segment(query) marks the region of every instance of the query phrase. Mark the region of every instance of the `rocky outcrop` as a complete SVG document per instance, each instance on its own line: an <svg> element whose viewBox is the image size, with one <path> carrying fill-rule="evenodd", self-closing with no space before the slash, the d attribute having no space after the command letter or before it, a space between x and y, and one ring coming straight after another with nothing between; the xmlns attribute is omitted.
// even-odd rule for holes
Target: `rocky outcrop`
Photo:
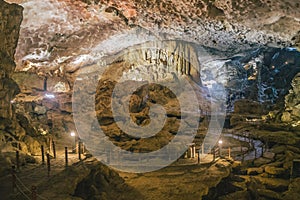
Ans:
<svg viewBox="0 0 300 200"><path fill-rule="evenodd" d="M284 123L285 122L293 123L294 126L300 126L300 121L299 123L300 117L300 73L294 77L294 78L291 84L292 86L293 87L289 90L289 94L285 96L285 112L283 112L281 119Z"/></svg>
<svg viewBox="0 0 300 200"><path fill-rule="evenodd" d="M113 199L117 199L124 200L133 198L137 198L142 199L142 195L131 187L127 185L123 179L118 175L118 173L103 165L99 163L94 167L92 168L90 172L82 181L78 183L75 190L74 195L83 199L91 200L94 199L108 200Z"/></svg>
<svg viewBox="0 0 300 200"><path fill-rule="evenodd" d="M20 25L22 20L22 14L23 8L15 4L9 4L2 0L0 0L0 41L1 39L0 48L0 133L1 141L0 148L1 160L0 175L12 164L11 157L11 152L22 147L25 153L27 150L26 145L18 142L19 136L24 134L24 131L17 122L16 117L13 110L13 105L15 96L20 92L19 88L15 81L11 78L15 68L14 57L15 51L17 44L19 36Z"/></svg>
<svg viewBox="0 0 300 200"><path fill-rule="evenodd" d="M0 117L3 119L11 119L13 118L11 102L15 96L19 91L18 85L11 79L12 74L15 68L14 57L15 51L17 44L19 36L20 25L22 20L22 14L23 8L15 4L9 4L2 0L0 2L0 16L1 20L0 29L0 40L2 41L0 45L0 86L1 90L0 99Z"/></svg>

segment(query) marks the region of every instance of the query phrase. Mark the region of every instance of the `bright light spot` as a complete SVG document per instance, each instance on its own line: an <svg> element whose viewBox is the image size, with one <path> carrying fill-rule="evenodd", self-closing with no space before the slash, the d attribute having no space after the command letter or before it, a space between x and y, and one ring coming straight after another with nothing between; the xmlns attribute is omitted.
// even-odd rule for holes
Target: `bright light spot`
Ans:
<svg viewBox="0 0 300 200"><path fill-rule="evenodd" d="M46 135L48 133L47 130L45 130L42 128L39 129L41 135Z"/></svg>
<svg viewBox="0 0 300 200"><path fill-rule="evenodd" d="M75 136L75 132L71 132L70 134L73 138Z"/></svg>
<svg viewBox="0 0 300 200"><path fill-rule="evenodd" d="M55 95L53 94L45 94L45 97L51 99L55 98Z"/></svg>
<svg viewBox="0 0 300 200"><path fill-rule="evenodd" d="M224 142L221 140L219 140L218 143L221 144Z"/></svg>
<svg viewBox="0 0 300 200"><path fill-rule="evenodd" d="M11 100L10 103L13 104L16 102L13 100Z"/></svg>

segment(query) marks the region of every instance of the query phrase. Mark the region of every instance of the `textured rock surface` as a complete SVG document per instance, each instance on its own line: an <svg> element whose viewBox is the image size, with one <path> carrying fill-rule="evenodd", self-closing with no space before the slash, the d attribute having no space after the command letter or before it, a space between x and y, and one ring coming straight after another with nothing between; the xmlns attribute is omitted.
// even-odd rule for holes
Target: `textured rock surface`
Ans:
<svg viewBox="0 0 300 200"><path fill-rule="evenodd" d="M184 38L190 41L195 41L199 44L219 49L223 51L233 51L238 52L242 49L250 48L258 43L273 46L289 45L291 38L297 34L299 25L299 5L294 2L276 0L271 2L262 0L234 1L219 0L215 1L196 1L188 2L147 0L149 1L76 1L58 0L49 2L31 1L10 1L20 3L24 8L24 20L22 24L21 34L16 56L18 70L28 70L35 71L40 74L53 74L61 76L68 72L76 70L76 66L91 62L99 57L99 51L105 51L105 47L100 48L96 47L101 41L113 35L130 29L129 24L141 26L167 38ZM39 16L35 12L35 8L40 10Z"/></svg>
<svg viewBox="0 0 300 200"><path fill-rule="evenodd" d="M119 199L142 198L141 194L133 189L132 187L128 186L122 178L118 174L118 173L105 166L98 162L94 167L92 167L89 174L82 180L78 183L74 192L74 195L83 199L101 199L106 200L115 199Z"/></svg>
<svg viewBox="0 0 300 200"><path fill-rule="evenodd" d="M291 122L295 125L293 126L300 126L300 121L299 123L300 117L300 74L297 74L294 78L291 84L292 85L292 89L290 90L288 95L285 98L285 111L282 116L282 121L287 122Z"/></svg>
<svg viewBox="0 0 300 200"><path fill-rule="evenodd" d="M15 5L11 5L1 0L0 3L1 8L0 13L1 20L0 29L0 40L2 41L0 44L0 61L1 59L0 68L0 86L1 90L0 95L0 117L6 119L12 119L12 112L11 101L18 92L19 90L17 85L11 78L13 72L15 68L14 58L15 50L17 46L19 35L20 26L22 18L22 7Z"/></svg>

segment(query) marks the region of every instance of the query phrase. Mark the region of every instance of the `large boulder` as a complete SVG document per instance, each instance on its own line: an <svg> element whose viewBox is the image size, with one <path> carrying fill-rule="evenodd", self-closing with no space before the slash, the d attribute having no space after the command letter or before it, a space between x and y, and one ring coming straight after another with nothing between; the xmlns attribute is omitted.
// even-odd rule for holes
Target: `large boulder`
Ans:
<svg viewBox="0 0 300 200"><path fill-rule="evenodd" d="M35 139L30 136L26 135L23 140L24 142L27 146L29 152L33 155L41 155L41 145L39 141Z"/></svg>
<svg viewBox="0 0 300 200"><path fill-rule="evenodd" d="M277 177L280 177L286 174L286 169L277 167L270 166L266 166L264 169L265 172L271 175L273 175Z"/></svg>
<svg viewBox="0 0 300 200"><path fill-rule="evenodd" d="M285 113L284 111L281 118L283 122L290 122L296 125L293 126L300 126L296 123L300 120L300 73L298 73L294 78L291 84L292 85L292 89L289 90L289 94L285 96Z"/></svg>

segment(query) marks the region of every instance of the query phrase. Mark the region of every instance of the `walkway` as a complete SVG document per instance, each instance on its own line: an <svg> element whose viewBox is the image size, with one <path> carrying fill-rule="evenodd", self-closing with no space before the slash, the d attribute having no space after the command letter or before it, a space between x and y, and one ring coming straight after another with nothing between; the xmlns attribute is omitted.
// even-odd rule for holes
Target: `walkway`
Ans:
<svg viewBox="0 0 300 200"><path fill-rule="evenodd" d="M17 188L13 191L13 181L12 174L9 173L5 176L0 178L0 200L18 199L22 200L20 199L31 200L31 194L32 186L37 186L41 184L46 182L53 176L57 174L66 169L65 162L65 154L64 147L66 144L58 141L56 147L56 160L52 157L50 160L50 174L48 178L48 170L45 157L45 164L41 164L41 156L35 158L40 162L36 164L27 164L24 166L20 166L20 168L16 173L16 182ZM69 166L79 161L78 154L72 153L72 145L67 143L68 149L70 149L68 155L68 164ZM42 197L38 195L40 189L37 187L37 199L47 199L46 197Z"/></svg>

